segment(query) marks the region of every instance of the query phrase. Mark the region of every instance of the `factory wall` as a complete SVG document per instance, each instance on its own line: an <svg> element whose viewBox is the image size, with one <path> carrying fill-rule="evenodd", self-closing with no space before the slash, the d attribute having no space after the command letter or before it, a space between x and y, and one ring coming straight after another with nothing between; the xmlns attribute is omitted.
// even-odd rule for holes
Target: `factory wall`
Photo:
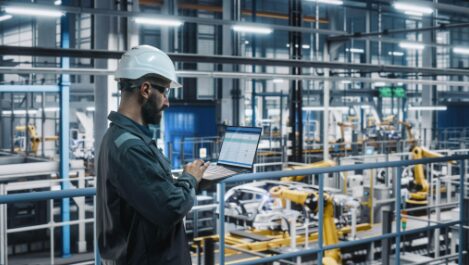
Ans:
<svg viewBox="0 0 469 265"><path fill-rule="evenodd" d="M165 132L164 130L165 147L166 153L172 152L172 159L171 163L173 168L180 168L183 163L191 161L195 158L194 153L194 146L192 142L188 142L181 146L181 141L187 138L196 137L216 136L217 132L215 106L172 106L165 111L164 124ZM181 161L181 152L184 152L185 161ZM197 155L199 150L195 150ZM211 149L206 152L210 153Z"/></svg>

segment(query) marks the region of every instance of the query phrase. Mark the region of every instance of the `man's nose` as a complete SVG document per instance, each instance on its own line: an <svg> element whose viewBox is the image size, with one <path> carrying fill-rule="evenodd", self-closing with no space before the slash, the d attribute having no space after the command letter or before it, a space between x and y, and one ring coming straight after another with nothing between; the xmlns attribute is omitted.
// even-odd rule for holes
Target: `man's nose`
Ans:
<svg viewBox="0 0 469 265"><path fill-rule="evenodd" d="M169 98L165 96L164 99L163 104L165 108L168 108L170 106L169 99Z"/></svg>

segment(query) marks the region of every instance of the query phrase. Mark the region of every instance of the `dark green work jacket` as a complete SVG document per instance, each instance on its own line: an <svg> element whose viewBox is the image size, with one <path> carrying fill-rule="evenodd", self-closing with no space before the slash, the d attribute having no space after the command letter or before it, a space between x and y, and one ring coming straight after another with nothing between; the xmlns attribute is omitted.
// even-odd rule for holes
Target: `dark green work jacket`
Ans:
<svg viewBox="0 0 469 265"><path fill-rule="evenodd" d="M138 127L132 120L117 112L111 112L108 118L112 122L102 141L98 160L97 177L97 217L96 222L98 237L98 245L103 264L124 264L153 265L162 264L167 265L174 264L180 265L191 264L191 260L183 222L183 218L189 211L193 205L195 196L196 180L193 176L185 173L175 181L172 177L169 162L157 147L155 142Z"/></svg>

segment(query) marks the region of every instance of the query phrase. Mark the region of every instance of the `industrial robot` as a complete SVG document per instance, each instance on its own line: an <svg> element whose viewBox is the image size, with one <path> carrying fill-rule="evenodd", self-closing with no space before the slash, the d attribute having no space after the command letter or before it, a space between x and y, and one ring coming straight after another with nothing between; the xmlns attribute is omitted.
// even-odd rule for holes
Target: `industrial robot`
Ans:
<svg viewBox="0 0 469 265"><path fill-rule="evenodd" d="M319 207L319 194L315 191L308 191L292 190L281 186L271 187L270 192L271 196L284 200L289 200L295 203L305 206L315 214L317 214ZM339 243L338 232L334 220L334 204L332 196L324 192L324 201L323 228L322 227L325 245L333 245ZM338 265L342 264L342 257L339 249L325 250L325 255L322 260L322 265Z"/></svg>
<svg viewBox="0 0 469 265"><path fill-rule="evenodd" d="M290 168L294 170L303 169L322 168L331 167L336 166L336 162L332 160L324 160L306 165L297 166L293 166ZM304 176L291 176L287 177L282 177L281 180L283 182L293 182L293 181L297 182L304 181L302 180L306 177Z"/></svg>
<svg viewBox="0 0 469 265"><path fill-rule="evenodd" d="M415 207L426 206L428 203L427 198L429 190L429 184L426 178L424 170L424 166L421 164L416 164L413 169L413 180L409 184L409 195L406 200L406 204L408 208ZM442 157L442 155L438 153L432 151L422 146L418 146L416 141L412 133L412 125L408 122L401 122L400 123L405 126L408 136L408 140L411 145L411 158L414 160L425 158L433 158ZM418 215L420 212L412 212Z"/></svg>
<svg viewBox="0 0 469 265"><path fill-rule="evenodd" d="M36 156L39 149L39 146L41 142L41 138L38 136L36 128L34 125L29 125L27 126L16 126L15 128L16 132L23 134L25 134L27 129L29 137L29 139L31 143L31 152ZM43 138L46 141L56 141L58 140L58 136L48 136ZM25 146L24 150L19 146L14 150L17 152L21 152L23 151L28 152L28 149L27 151Z"/></svg>

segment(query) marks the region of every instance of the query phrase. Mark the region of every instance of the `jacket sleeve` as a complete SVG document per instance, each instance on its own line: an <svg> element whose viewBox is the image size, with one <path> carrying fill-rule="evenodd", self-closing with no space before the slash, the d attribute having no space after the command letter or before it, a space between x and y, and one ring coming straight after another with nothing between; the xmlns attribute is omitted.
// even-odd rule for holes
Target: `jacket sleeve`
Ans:
<svg viewBox="0 0 469 265"><path fill-rule="evenodd" d="M164 227L172 225L184 218L194 204L195 190L197 183L194 177L185 173L174 183L165 176L166 174L155 159L148 147L142 144L128 146L125 150L119 150L117 163L118 167L116 176L112 181L120 196L124 198L134 209L150 221L157 225Z"/></svg>

